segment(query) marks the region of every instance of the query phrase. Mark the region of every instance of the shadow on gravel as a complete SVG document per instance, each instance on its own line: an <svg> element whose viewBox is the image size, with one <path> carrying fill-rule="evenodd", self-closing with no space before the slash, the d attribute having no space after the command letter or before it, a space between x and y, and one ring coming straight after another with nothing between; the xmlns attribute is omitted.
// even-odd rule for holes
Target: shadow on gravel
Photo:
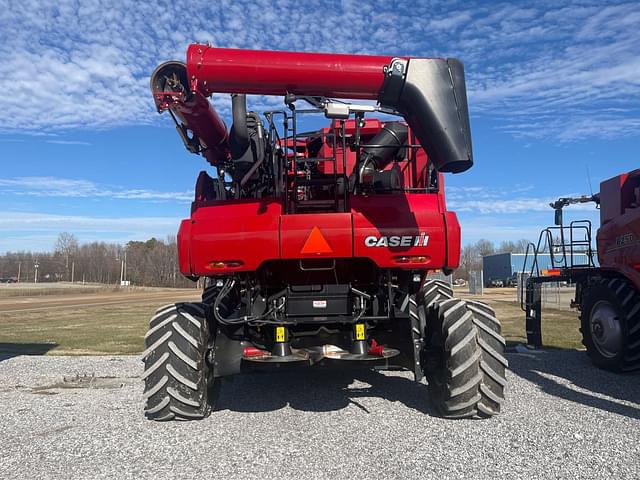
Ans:
<svg viewBox="0 0 640 480"><path fill-rule="evenodd" d="M239 375L231 380L224 379L216 410L229 410L241 412L264 412L278 410L288 405L296 410L317 412L336 411L354 405L369 414L369 410L357 400L366 397L378 397L390 401L397 401L408 407L433 416L436 414L428 399L426 384L419 384L408 378L386 375L372 370L340 371L317 368L307 370L267 373L262 374L256 373ZM349 387L355 380L364 383L362 387Z"/></svg>
<svg viewBox="0 0 640 480"><path fill-rule="evenodd" d="M539 386L543 392L573 402L636 419L640 419L640 408L636 405L626 405L620 402L640 403L640 372L621 374L612 373L594 367L584 352L572 350L544 350L537 353L513 354L509 356L510 370L517 375Z"/></svg>
<svg viewBox="0 0 640 480"><path fill-rule="evenodd" d="M0 362L21 355L44 355L59 345L55 343L0 343Z"/></svg>

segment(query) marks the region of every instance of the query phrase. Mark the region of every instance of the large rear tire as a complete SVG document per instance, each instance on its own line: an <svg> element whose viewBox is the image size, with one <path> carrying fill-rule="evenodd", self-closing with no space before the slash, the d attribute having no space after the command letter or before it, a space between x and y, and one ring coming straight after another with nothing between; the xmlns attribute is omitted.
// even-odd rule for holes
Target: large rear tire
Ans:
<svg viewBox="0 0 640 480"><path fill-rule="evenodd" d="M477 328L478 338L478 343L482 352L480 364L480 369L482 373L482 381L480 385L481 398L477 405L479 415L487 417L499 414L504 400L504 390L506 386L506 369L509 363L505 357L506 342L501 334L501 325L493 309L484 303L473 301L467 301L467 306L473 315L473 322Z"/></svg>
<svg viewBox="0 0 640 480"><path fill-rule="evenodd" d="M611 279L601 279L584 289L582 296L580 321L583 340L588 355L596 367L618 372L640 370L640 296L631 283L621 277Z"/></svg>
<svg viewBox="0 0 640 480"><path fill-rule="evenodd" d="M478 343L477 331L472 313L467 307L465 301L458 299L448 299L441 302L433 302L427 315L429 319L422 360L424 373L427 378L429 392L432 402L439 414L446 418L471 418L478 414L478 403L482 398L480 391L482 376L480 365L482 353Z"/></svg>
<svg viewBox="0 0 640 480"><path fill-rule="evenodd" d="M209 340L209 330L205 315L205 306L200 303L179 303L161 307L151 319L149 329L145 337L145 350L143 357L145 367L143 377L145 383L144 398L146 400L145 417L156 421L201 419L209 415L217 386L214 380L206 358Z"/></svg>
<svg viewBox="0 0 640 480"><path fill-rule="evenodd" d="M426 280L422 286L419 294L421 297L420 299L422 303L427 311L436 302L441 302L445 300L453 298L453 290L449 284L440 280Z"/></svg>

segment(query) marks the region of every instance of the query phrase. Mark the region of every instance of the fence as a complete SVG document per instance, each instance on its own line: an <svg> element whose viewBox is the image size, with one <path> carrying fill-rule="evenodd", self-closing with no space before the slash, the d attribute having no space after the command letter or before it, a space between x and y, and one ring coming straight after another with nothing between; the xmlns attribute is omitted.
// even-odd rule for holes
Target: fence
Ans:
<svg viewBox="0 0 640 480"><path fill-rule="evenodd" d="M477 295L483 295L484 291L483 271L470 271L469 274L469 279L468 283L469 287L469 293Z"/></svg>

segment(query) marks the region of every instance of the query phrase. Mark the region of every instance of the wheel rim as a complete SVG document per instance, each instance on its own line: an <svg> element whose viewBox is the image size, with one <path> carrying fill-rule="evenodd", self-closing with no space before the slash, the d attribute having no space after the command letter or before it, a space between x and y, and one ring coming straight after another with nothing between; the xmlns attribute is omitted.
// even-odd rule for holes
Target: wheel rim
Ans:
<svg viewBox="0 0 640 480"><path fill-rule="evenodd" d="M607 358L612 358L618 355L622 348L622 342L623 336L619 313L613 305L606 301L599 301L594 306L590 318L590 328L592 340L594 345L601 355Z"/></svg>

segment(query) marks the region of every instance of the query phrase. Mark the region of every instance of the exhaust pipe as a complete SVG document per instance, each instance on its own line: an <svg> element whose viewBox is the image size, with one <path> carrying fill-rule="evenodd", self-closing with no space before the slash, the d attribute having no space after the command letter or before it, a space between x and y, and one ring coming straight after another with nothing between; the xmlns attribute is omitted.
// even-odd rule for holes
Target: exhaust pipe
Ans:
<svg viewBox="0 0 640 480"><path fill-rule="evenodd" d="M249 133L247 125L247 117L246 94L232 94L232 111L233 123L230 136L232 137L238 150L244 152L249 146Z"/></svg>

